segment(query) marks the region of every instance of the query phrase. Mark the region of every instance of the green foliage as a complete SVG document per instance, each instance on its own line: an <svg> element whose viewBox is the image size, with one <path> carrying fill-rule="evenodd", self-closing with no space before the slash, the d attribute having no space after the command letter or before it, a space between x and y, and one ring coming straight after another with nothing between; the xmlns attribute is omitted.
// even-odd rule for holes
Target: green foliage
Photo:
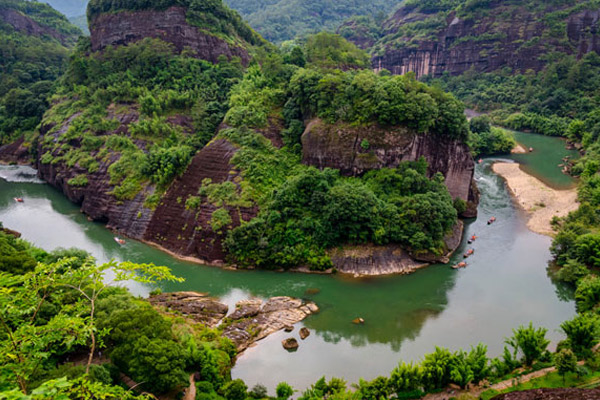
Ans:
<svg viewBox="0 0 600 400"><path fill-rule="evenodd" d="M80 174L73 178L72 178L68 181L68 185L78 187L83 187L87 186L88 182L87 176L83 174Z"/></svg>
<svg viewBox="0 0 600 400"><path fill-rule="evenodd" d="M325 269L332 266L323 249L347 243L399 243L416 250L433 250L438 249L445 234L453 225L457 214L442 180L430 180L425 176L426 164L423 160L415 163L406 163L393 170L389 169L369 172L363 180L340 178L335 170L319 171L313 168L304 168L295 175L288 178L269 198L258 217L230 232L226 242L227 248L238 264L288 268L306 264L315 269Z"/></svg>
<svg viewBox="0 0 600 400"><path fill-rule="evenodd" d="M435 88L429 87L415 80L413 75L397 76L381 76L366 70L345 72L337 71L317 71L310 69L298 69L289 82L289 90L291 94L290 104L297 105L299 115L310 116L317 116L331 123L341 121L364 124L377 122L386 126L406 125L420 132L432 132L437 134L462 140L467 140L468 129L463 106L454 98Z"/></svg>
<svg viewBox="0 0 600 400"><path fill-rule="evenodd" d="M577 365L577 358L573 352L568 349L563 349L555 355L554 360L556 367L557 371L559 375L563 376L563 383L565 375L569 372L575 372Z"/></svg>
<svg viewBox="0 0 600 400"><path fill-rule="evenodd" d="M561 324L561 328L567 336L569 346L578 357L582 358L590 354L591 348L595 346L600 339L599 323L597 315L588 314L580 314L570 320L566 321Z"/></svg>
<svg viewBox="0 0 600 400"><path fill-rule="evenodd" d="M28 246L24 242L9 234L3 232L0 228L0 271L12 274L22 274L33 270L36 265L36 260L30 255Z"/></svg>
<svg viewBox="0 0 600 400"><path fill-rule="evenodd" d="M228 4L239 12L249 24L268 40L279 43L309 34L324 31L334 31L347 17L369 15L378 17L381 22L383 16L394 9L398 2L378 0L367 2L355 2L347 0L336 1L328 0L312 0L308 1L292 0L227 0Z"/></svg>
<svg viewBox="0 0 600 400"><path fill-rule="evenodd" d="M30 133L36 128L49 105L48 98L55 90L54 82L65 71L65 63L68 58L68 50L81 32L67 21L65 17L44 3L15 0L1 0L0 8L23 14L35 24L40 24L42 29L50 29L57 33L53 35L40 35L30 34L16 29L9 23L0 23L0 53L2 57L0 65L0 145L9 143L24 133Z"/></svg>
<svg viewBox="0 0 600 400"><path fill-rule="evenodd" d="M222 388L223 396L228 400L245 400L247 395L247 387L243 381L239 379L236 379L231 381L224 385L223 390Z"/></svg>
<svg viewBox="0 0 600 400"><path fill-rule="evenodd" d="M525 365L529 367L536 361L544 357L547 350L547 347L550 342L545 336L547 331L545 328L534 328L532 323L530 322L529 327L521 326L517 329L513 329L513 335L510 339L506 339L506 344L512 347L515 357L519 351L522 355L522 360Z"/></svg>
<svg viewBox="0 0 600 400"><path fill-rule="evenodd" d="M295 391L294 390L290 385L285 382L281 382L277 385L276 390L276 394L278 399L287 400L293 395Z"/></svg>
<svg viewBox="0 0 600 400"><path fill-rule="evenodd" d="M582 313L596 308L600 302L600 278L596 275L589 275L582 278L578 283L575 294L575 298L577 306L577 311Z"/></svg>
<svg viewBox="0 0 600 400"><path fill-rule="evenodd" d="M509 154L516 145L517 144L511 132L500 128L490 127L488 131L484 131L477 133L472 133L470 137L470 147L476 155L486 155Z"/></svg>
<svg viewBox="0 0 600 400"><path fill-rule="evenodd" d="M320 68L335 68L344 70L355 68L367 68L370 64L370 59L366 52L365 52L339 35L325 32L309 36L306 42L305 47L306 56L309 63Z"/></svg>

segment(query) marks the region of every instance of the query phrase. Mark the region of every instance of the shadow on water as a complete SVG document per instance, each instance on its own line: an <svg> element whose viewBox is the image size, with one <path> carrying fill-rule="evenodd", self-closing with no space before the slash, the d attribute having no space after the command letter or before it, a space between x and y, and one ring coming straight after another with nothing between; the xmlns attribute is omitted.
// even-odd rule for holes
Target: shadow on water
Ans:
<svg viewBox="0 0 600 400"><path fill-rule="evenodd" d="M319 305L322 311L303 322L313 332L294 354L282 350L281 340L291 335L297 337L297 328L291 334L280 332L267 338L241 356L232 372L234 378L242 378L251 386L259 382L272 388L283 378L299 390L313 383L322 375L343 377L350 382L389 373L400 360L418 360L437 345L457 349L482 342L488 344L492 355L500 354L504 337L510 336L512 328L530 321L548 328L551 340L561 339L557 330L559 323L575 314L574 305L568 296L557 296L557 289L546 275L550 239L527 231L522 212L515 207L501 178L491 172L490 160L476 167L476 178L482 192L479 219L466 223L466 236L477 235L479 239L471 246L463 242L452 262L462 259L463 252L472 247L475 251L466 269L455 271L445 265L434 265L410 275L356 280L343 277L259 271L231 271L183 262L144 244L131 240L121 247L114 241L112 233L99 224L92 223L59 193L47 185L0 181L0 220L7 226L22 232L25 238L46 249L58 247L78 247L88 250L101 262L111 259L150 262L171 267L176 274L187 279L183 284L162 284L164 291L193 290L211 293L233 307L236 301L250 296L265 297L287 295L311 299ZM132 292L145 296L152 288L140 285L131 285ZM358 317L364 318L365 325L353 325L352 320ZM486 220L495 215L499 221L488 227ZM25 197L25 204L15 204L12 197ZM0 178L3 172L6 167L0 167Z"/></svg>

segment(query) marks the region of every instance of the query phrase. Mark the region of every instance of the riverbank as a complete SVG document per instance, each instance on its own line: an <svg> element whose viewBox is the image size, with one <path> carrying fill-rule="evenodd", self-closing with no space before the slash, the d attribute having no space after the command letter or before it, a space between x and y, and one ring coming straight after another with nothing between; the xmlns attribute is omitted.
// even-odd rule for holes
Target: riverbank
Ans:
<svg viewBox="0 0 600 400"><path fill-rule="evenodd" d="M551 226L551 221L554 216L561 217L565 216L570 212L578 208L576 189L562 190L552 189L536 178L522 171L517 163L498 162L493 164L492 168L494 172L504 178L513 197L520 207L524 209L530 216L526 226L532 231L549 236L553 236L553 230Z"/></svg>

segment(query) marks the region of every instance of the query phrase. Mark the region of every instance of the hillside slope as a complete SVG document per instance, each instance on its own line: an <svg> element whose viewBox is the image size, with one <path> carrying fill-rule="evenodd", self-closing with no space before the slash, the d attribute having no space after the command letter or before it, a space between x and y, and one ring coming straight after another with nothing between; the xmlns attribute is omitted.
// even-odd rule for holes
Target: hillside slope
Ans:
<svg viewBox="0 0 600 400"><path fill-rule="evenodd" d="M20 0L0 0L0 74L0 145L8 142L22 133L33 130L38 124L44 112L48 106L47 97L53 90L54 82L65 69L68 56L68 49L73 47L81 31L69 23L65 17L45 4Z"/></svg>
<svg viewBox="0 0 600 400"><path fill-rule="evenodd" d="M419 77L426 75L439 76L446 72L452 75L457 75L472 69L476 72L489 72L507 67L514 71L541 70L554 52L580 57L589 52L600 50L600 37L598 33L598 22L600 18L599 2L595 0L554 1L546 2L538 0L431 0L425 1L408 1L383 23L380 37L372 47L373 65L375 69L386 69L397 75L412 71ZM349 37L360 43L361 37Z"/></svg>

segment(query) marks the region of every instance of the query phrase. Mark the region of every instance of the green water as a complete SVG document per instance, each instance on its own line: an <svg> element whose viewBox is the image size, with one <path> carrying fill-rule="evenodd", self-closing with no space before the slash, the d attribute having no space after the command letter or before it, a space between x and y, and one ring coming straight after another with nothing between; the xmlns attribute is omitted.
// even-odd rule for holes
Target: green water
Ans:
<svg viewBox="0 0 600 400"><path fill-rule="evenodd" d="M563 163L563 157L568 156L572 159L579 158L579 153L575 150L565 150L565 139L534 134L519 132L514 132L515 140L526 149L533 148L533 152L522 154L513 154L509 157L519 163L523 171L535 176L548 185L556 189L568 189L575 186L575 182L572 177L561 172L562 167L558 165Z"/></svg>
<svg viewBox="0 0 600 400"><path fill-rule="evenodd" d="M30 183L32 177L22 168L0 166L0 201L0 222L23 233L24 238L46 249L75 246L86 249L101 261L112 259L169 265L176 274L186 278L185 283L164 285L163 290L187 290L206 291L232 305L238 300L250 296L269 297L279 295L299 296L313 300L321 307L321 312L303 321L312 333L294 354L282 350L281 340L291 334L280 332L260 342L240 357L232 373L234 378L242 378L251 386L260 381L272 390L279 381L284 380L301 390L323 375L343 377L350 382L389 373L400 360L418 360L437 345L455 349L482 342L488 344L491 356L501 353L503 338L511 335L511 328L531 322L549 329L548 336L555 342L561 338L558 328L561 322L575 314L571 293L564 287L554 285L547 275L550 239L527 230L521 213L513 204L501 179L491 172L489 159L476 168L478 184L482 192L479 218L465 227L468 235L476 234L480 237L473 246L476 250L465 270L455 271L444 265L435 265L411 275L357 280L344 277L258 271L231 271L181 262L151 247L131 240L123 248L113 241L113 235L100 224L92 223L58 192L46 184ZM145 296L152 288L133 284L131 290ZM359 326L350 323L356 317L364 317L366 324ZM485 222L492 215L497 217L498 223L488 226ZM12 197L24 197L25 203L15 203ZM459 255L467 248L465 243L459 250ZM298 327L291 335L297 337Z"/></svg>

